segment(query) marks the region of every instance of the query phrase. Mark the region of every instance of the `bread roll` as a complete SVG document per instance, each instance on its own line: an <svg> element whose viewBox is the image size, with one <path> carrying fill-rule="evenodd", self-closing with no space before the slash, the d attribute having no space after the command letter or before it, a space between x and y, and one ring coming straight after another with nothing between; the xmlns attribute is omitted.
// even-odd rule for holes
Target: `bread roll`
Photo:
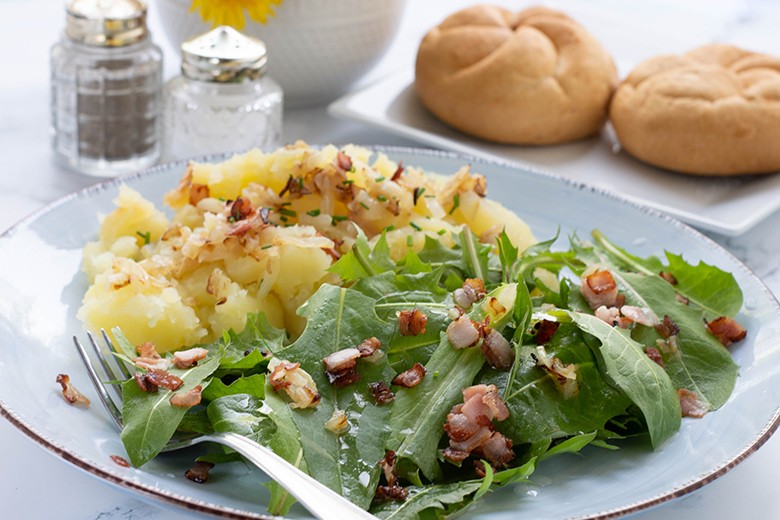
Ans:
<svg viewBox="0 0 780 520"><path fill-rule="evenodd" d="M617 89L610 106L610 117L622 146L630 154L647 163L671 170L698 175L729 175L780 171L780 59L743 50L733 46L717 44L700 47L682 56L665 55L652 58L640 64Z"/></svg>
<svg viewBox="0 0 780 520"><path fill-rule="evenodd" d="M534 7L515 13L499 7L479 5L456 12L426 34L419 47L416 64L415 90L422 103L435 115L446 123L467 133L490 141L518 144L552 144L579 139L598 132L606 119L608 101L617 83L616 71L610 55L585 29L563 13L542 7Z"/></svg>

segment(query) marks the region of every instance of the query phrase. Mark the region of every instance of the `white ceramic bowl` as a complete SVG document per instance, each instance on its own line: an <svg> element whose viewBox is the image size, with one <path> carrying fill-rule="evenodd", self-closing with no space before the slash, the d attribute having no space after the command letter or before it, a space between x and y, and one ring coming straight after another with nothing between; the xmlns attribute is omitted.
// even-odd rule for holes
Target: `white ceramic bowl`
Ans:
<svg viewBox="0 0 780 520"><path fill-rule="evenodd" d="M346 91L348 87L367 72L383 54L395 35L401 19L406 0L285 0L275 8L276 13L264 26L249 19L242 32L261 39L267 44L269 56L269 74L283 87L286 104L290 106L308 105L330 101ZM155 0L150 9L156 9L164 32L171 45L178 50L184 40L210 30L210 26L201 20L199 13L189 12L190 0Z"/></svg>

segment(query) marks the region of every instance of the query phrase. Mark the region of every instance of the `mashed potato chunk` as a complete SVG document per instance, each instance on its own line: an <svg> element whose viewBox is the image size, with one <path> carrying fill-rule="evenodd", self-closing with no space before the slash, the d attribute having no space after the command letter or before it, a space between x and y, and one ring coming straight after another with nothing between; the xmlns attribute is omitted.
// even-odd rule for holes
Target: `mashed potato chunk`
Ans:
<svg viewBox="0 0 780 520"><path fill-rule="evenodd" d="M243 330L249 313L264 312L271 323L296 337L306 324L296 311L324 282L340 282L328 269L332 263L353 246L360 230L372 241L385 234L393 257L400 260L409 249L422 249L426 235L453 246L452 234L465 225L484 242L493 244L503 228L521 251L535 241L527 225L512 212L486 198L486 179L465 167L450 177L428 174L414 167L404 167L387 157L356 146L312 148L300 142L270 153L254 150L219 163L190 163L176 188L167 193L163 202L173 210L172 219L139 193L122 185L114 211L101 220L99 240L85 246L83 266L90 283L78 315L88 329L120 327L133 345L151 341L163 352L216 339L225 329Z"/></svg>

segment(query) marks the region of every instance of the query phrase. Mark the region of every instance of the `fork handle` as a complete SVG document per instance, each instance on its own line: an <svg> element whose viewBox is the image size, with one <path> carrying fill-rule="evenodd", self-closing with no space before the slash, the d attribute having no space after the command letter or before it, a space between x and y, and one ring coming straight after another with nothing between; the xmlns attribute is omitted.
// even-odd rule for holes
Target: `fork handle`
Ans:
<svg viewBox="0 0 780 520"><path fill-rule="evenodd" d="M221 432L204 436L204 439L225 445L237 451L282 486L310 512L316 517L322 520L368 519L377 520L374 516L359 507L283 459L271 450L241 435L229 432Z"/></svg>

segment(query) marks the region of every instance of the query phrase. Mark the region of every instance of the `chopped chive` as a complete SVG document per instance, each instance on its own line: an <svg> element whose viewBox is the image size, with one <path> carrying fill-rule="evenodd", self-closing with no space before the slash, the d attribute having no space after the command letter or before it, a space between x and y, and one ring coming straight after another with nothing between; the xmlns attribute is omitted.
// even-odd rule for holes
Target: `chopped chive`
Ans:
<svg viewBox="0 0 780 520"><path fill-rule="evenodd" d="M284 216L293 218L297 217L297 213L296 211L285 208L280 208L279 213Z"/></svg>
<svg viewBox="0 0 780 520"><path fill-rule="evenodd" d="M442 229L441 229L436 233L440 236L443 236L446 232L446 230Z"/></svg>
<svg viewBox="0 0 780 520"><path fill-rule="evenodd" d="M348 217L347 216L335 215L331 217L333 226L337 225L337 223L342 221L347 220Z"/></svg>
<svg viewBox="0 0 780 520"><path fill-rule="evenodd" d="M291 205L292 203L288 201L289 202L284 202L279 205L282 207L283 207Z"/></svg>
<svg viewBox="0 0 780 520"><path fill-rule="evenodd" d="M385 228L384 229L385 232L387 232L391 231L395 229L395 227L394 225L390 225Z"/></svg>
<svg viewBox="0 0 780 520"><path fill-rule="evenodd" d="M286 216L280 216L279 219L281 222L286 223L288 220Z"/></svg>
<svg viewBox="0 0 780 520"><path fill-rule="evenodd" d="M362 202L358 203L365 209L368 210L370 209L368 205L366 203Z"/></svg>
<svg viewBox="0 0 780 520"><path fill-rule="evenodd" d="M307 214L310 216L315 217L320 215L321 210L319 209L315 209L313 210L307 211Z"/></svg>
<svg viewBox="0 0 780 520"><path fill-rule="evenodd" d="M378 183L384 181L385 179L385 177L384 176L380 176L374 179L374 181Z"/></svg>
<svg viewBox="0 0 780 520"><path fill-rule="evenodd" d="M356 181L349 179L342 181L342 184L345 185L350 185L354 183Z"/></svg>
<svg viewBox="0 0 780 520"><path fill-rule="evenodd" d="M299 190L302 191L303 191L304 187L304 181L303 177L299 177L298 180Z"/></svg>
<svg viewBox="0 0 780 520"><path fill-rule="evenodd" d="M413 238L411 235L407 235L406 240L407 245L408 247L412 247L413 245Z"/></svg>
<svg viewBox="0 0 780 520"><path fill-rule="evenodd" d="M382 201L380 202L385 202L387 201L387 197L381 194L376 196L377 200Z"/></svg>
<svg viewBox="0 0 780 520"><path fill-rule="evenodd" d="M453 205L450 211L449 210L449 215L452 215L458 208L460 204L460 195L456 193L453 197Z"/></svg>
<svg viewBox="0 0 780 520"><path fill-rule="evenodd" d="M264 250L268 249L274 246L272 245L274 244L270 244L262 246L261 245L261 249Z"/></svg>
<svg viewBox="0 0 780 520"><path fill-rule="evenodd" d="M144 241L144 245L149 244L150 244L151 240L151 235L149 231L146 232L136 231L136 234L140 236Z"/></svg>
<svg viewBox="0 0 780 520"><path fill-rule="evenodd" d="M409 225L417 231L422 231L422 229L419 225L414 222L409 222Z"/></svg>

